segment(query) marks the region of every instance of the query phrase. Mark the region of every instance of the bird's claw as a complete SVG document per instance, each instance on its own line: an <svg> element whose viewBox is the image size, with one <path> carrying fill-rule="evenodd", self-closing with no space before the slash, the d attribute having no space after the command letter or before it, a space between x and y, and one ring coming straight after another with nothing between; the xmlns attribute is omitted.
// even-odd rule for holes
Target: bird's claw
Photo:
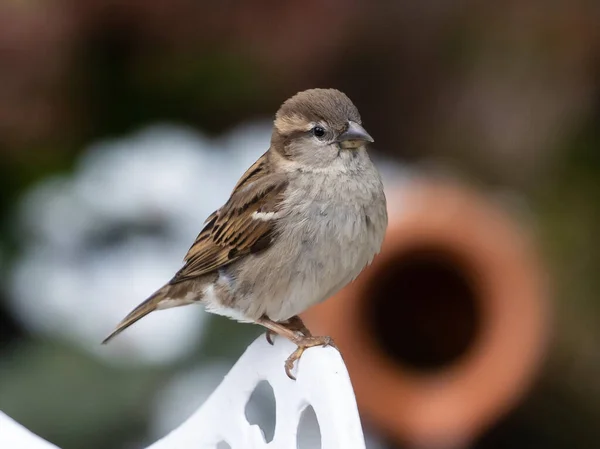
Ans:
<svg viewBox="0 0 600 449"><path fill-rule="evenodd" d="M266 337L267 342L271 345L274 345L273 337L275 334L276 333L270 330L267 330L265 335Z"/></svg>
<svg viewBox="0 0 600 449"><path fill-rule="evenodd" d="M296 380L296 377L291 372L294 366L294 362L298 361L306 349L317 346L321 346L323 347L330 346L336 349L338 349L334 343L332 338L328 336L318 336L316 337L312 336L308 337L300 337L293 342L297 344L296 349L288 358L285 362L284 366L286 374L291 380Z"/></svg>

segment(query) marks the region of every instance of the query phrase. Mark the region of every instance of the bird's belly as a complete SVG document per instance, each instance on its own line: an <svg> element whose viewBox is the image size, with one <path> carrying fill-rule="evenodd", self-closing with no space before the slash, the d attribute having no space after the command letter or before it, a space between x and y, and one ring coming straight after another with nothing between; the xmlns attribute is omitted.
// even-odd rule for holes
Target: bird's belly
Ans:
<svg viewBox="0 0 600 449"><path fill-rule="evenodd" d="M245 308L245 313L255 319L263 315L277 321L285 320L304 311L311 306L328 298L354 279L371 260L379 248L381 238L375 234L375 230L368 226L366 218L360 207L343 205L336 207L330 204L326 215L312 215L314 219L299 220L295 216L283 227L284 231L274 246L264 253L256 256L251 270L246 270L238 276L239 291L245 298L238 304Z"/></svg>

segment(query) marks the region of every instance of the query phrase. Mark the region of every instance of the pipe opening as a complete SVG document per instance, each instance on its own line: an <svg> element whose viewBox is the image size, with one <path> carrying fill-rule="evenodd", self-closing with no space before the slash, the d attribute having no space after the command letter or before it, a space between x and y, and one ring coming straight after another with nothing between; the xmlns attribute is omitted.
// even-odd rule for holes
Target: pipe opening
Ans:
<svg viewBox="0 0 600 449"><path fill-rule="evenodd" d="M418 247L398 255L373 275L366 291L369 298L365 301L369 330L385 353L404 367L420 372L431 373L443 369L456 361L465 354L477 337L481 319L479 307L481 299L476 287L473 270L451 251L441 247Z"/></svg>

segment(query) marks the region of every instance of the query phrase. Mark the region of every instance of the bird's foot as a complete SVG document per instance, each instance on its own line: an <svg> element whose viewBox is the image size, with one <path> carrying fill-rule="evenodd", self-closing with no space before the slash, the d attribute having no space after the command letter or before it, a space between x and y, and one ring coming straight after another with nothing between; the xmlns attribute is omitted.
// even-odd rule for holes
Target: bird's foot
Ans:
<svg viewBox="0 0 600 449"><path fill-rule="evenodd" d="M330 346L337 349L331 337L325 336L313 336L310 332L304 325L302 321L297 315L282 323L273 321L267 317L263 317L256 322L267 328L267 341L272 344L272 335L277 334L285 337L297 346L296 350L289 356L284 365L287 376L292 380L296 380L295 376L291 373L295 361L299 360L306 349L317 346Z"/></svg>
<svg viewBox="0 0 600 449"><path fill-rule="evenodd" d="M296 378L291 372L294 366L294 362L298 361L306 349L317 346L324 346L322 347L330 346L337 349L331 337L327 336L304 336L291 340L297 345L297 349L289 356L284 365L286 374L291 380L296 380Z"/></svg>

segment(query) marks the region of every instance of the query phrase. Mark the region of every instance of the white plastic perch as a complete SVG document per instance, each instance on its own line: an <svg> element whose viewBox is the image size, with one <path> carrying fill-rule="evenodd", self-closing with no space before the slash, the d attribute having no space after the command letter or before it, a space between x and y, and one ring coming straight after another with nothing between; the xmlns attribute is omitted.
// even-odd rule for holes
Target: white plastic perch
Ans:
<svg viewBox="0 0 600 449"><path fill-rule="evenodd" d="M284 361L295 348L290 342L280 337L275 337L275 346L270 346L262 334L245 352L206 402L182 424L162 439L151 445L148 449L216 449L225 443L233 449L295 449L297 445L297 429L302 412L309 404L313 407L320 427L321 449L365 449L365 443L352 387L346 368L338 351L332 348L312 348L306 351L295 368L296 381L289 380L284 371ZM264 380L268 382L273 389L276 402L276 425L273 440L267 443L259 426L250 424L245 417L245 407L258 383ZM0 412L0 448L22 449L52 449L56 447L44 441Z"/></svg>

